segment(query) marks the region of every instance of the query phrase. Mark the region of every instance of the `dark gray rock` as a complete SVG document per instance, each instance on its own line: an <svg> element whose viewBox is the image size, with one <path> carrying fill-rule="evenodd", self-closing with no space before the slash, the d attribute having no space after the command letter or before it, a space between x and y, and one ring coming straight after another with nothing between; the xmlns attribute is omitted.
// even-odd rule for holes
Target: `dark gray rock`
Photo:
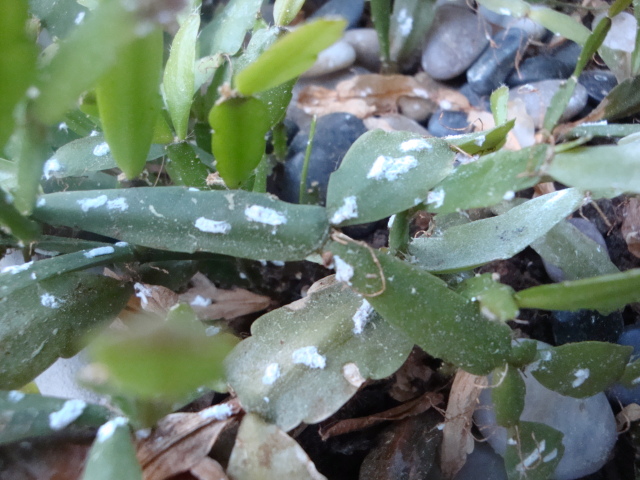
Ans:
<svg viewBox="0 0 640 480"><path fill-rule="evenodd" d="M481 110L490 111L490 100L489 95L480 95L472 89L468 83L465 83L459 90L469 101L471 105Z"/></svg>
<svg viewBox="0 0 640 480"><path fill-rule="evenodd" d="M572 74L573 70L569 65L549 55L540 55L527 58L520 63L517 69L514 69L507 78L505 83L510 87L518 86L528 83L535 82L547 79L567 79Z"/></svg>
<svg viewBox="0 0 640 480"><path fill-rule="evenodd" d="M565 66L571 73L574 70L579 56L583 48L578 44L572 41L567 40L559 45L549 48L546 53L565 65Z"/></svg>
<svg viewBox="0 0 640 480"><path fill-rule="evenodd" d="M312 14L311 18L315 18L329 16L340 16L346 19L348 23L348 28L355 28L358 24L363 13L364 7L364 0L330 0Z"/></svg>
<svg viewBox="0 0 640 480"><path fill-rule="evenodd" d="M506 30L513 28L517 28L526 32L528 37L532 39L538 40L544 36L547 31L546 29L527 17L517 18L508 14L506 16L492 11L483 6L479 6L478 13L490 23Z"/></svg>
<svg viewBox="0 0 640 480"><path fill-rule="evenodd" d="M618 82L615 76L612 72L603 70L587 70L582 73L579 78L579 83L584 86L590 99L596 103L600 103L618 83Z"/></svg>
<svg viewBox="0 0 640 480"><path fill-rule="evenodd" d="M425 72L435 79L440 80L445 80L453 78L463 73L478 57L488 44L484 26L482 20L470 9L452 5L443 5L437 9L435 18L430 31L425 42L422 58L422 66Z"/></svg>
<svg viewBox="0 0 640 480"><path fill-rule="evenodd" d="M636 403L640 404L640 382L633 388L627 388L618 383L611 387L608 392L609 397L613 399L616 403L619 402L624 406L632 403ZM634 361L640 358L640 326L636 325L628 327L620 336L617 341L618 344L632 346L633 350L631 361Z"/></svg>
<svg viewBox="0 0 640 480"><path fill-rule="evenodd" d="M560 345L568 343L586 341L601 341L615 343L622 332L624 327L624 321L621 312L615 312L605 316L596 311L588 310L580 310L575 312L567 311L557 311L552 314L552 330L556 344Z"/></svg>
<svg viewBox="0 0 640 480"><path fill-rule="evenodd" d="M507 476L504 459L493 450L487 443L481 442L476 442L472 453L468 455L465 463L462 469L455 475L454 480L507 480Z"/></svg>
<svg viewBox="0 0 640 480"><path fill-rule="evenodd" d="M522 54L527 42L527 36L526 32L515 28L499 32L493 39L494 44L484 51L474 63L467 71L467 80L472 89L480 95L485 95L489 94L503 83L514 67L516 57Z"/></svg>
<svg viewBox="0 0 640 480"><path fill-rule="evenodd" d="M449 111L438 109L430 118L428 124L428 130L434 137L443 137L451 135L459 135L465 133L469 123L467 120L467 115L465 112L457 111Z"/></svg>

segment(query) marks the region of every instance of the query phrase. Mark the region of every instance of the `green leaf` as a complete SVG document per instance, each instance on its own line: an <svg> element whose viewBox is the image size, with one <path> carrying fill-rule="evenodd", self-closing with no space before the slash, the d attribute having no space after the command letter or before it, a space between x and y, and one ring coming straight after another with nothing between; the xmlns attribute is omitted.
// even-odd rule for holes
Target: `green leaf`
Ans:
<svg viewBox="0 0 640 480"><path fill-rule="evenodd" d="M567 344L556 347L549 347L538 351L538 360L531 366L530 371L536 379L545 387L564 395L576 398L585 398L607 389L621 377L633 350L632 346L622 346L606 342L587 341Z"/></svg>
<svg viewBox="0 0 640 480"><path fill-rule="evenodd" d="M580 206L583 201L583 195L575 189L566 189L535 198L520 205L499 216L480 220L445 230L442 235L415 239L410 243L409 252L416 257L418 265L428 270L439 272L450 272L468 269L499 259L507 259L521 251Z"/></svg>
<svg viewBox="0 0 640 480"><path fill-rule="evenodd" d="M506 427L516 426L524 409L526 388L525 383L519 370L509 365L494 370L492 377L492 384L490 387L491 395L497 424Z"/></svg>
<svg viewBox="0 0 640 480"><path fill-rule="evenodd" d="M414 206L425 201L429 190L450 173L453 167L454 154L445 141L438 139L426 139L409 132L385 132L380 129L364 133L351 147L345 156L338 170L331 175L327 195L327 209L331 223L338 225L347 225L360 224L381 219Z"/></svg>
<svg viewBox="0 0 640 480"><path fill-rule="evenodd" d="M390 40L389 35L390 29L391 7L391 0L371 0L370 5L372 21L373 21L379 42L381 54L384 62L388 64L390 63Z"/></svg>
<svg viewBox="0 0 640 480"><path fill-rule="evenodd" d="M36 239L39 234L39 226L21 215L13 204L13 197L9 194L5 192L0 187L0 230L15 237L23 245L27 244Z"/></svg>
<svg viewBox="0 0 640 480"><path fill-rule="evenodd" d="M556 180L566 185L575 187L584 191L607 191L611 197L624 193L640 193L640 149L635 142L622 145L581 147L565 152L556 154L548 169L547 173Z"/></svg>
<svg viewBox="0 0 640 480"><path fill-rule="evenodd" d="M216 159L216 168L229 188L236 188L249 177L250 173L257 167L265 152L266 143L265 136L271 125L267 108L264 103L253 97L247 98L230 98L214 106L209 115L209 122L213 131L212 136L212 151Z"/></svg>
<svg viewBox="0 0 640 480"><path fill-rule="evenodd" d="M14 1L3 5L3 10L0 16L0 43L3 47L0 51L0 98L0 148L4 147L13 130L15 122L13 114L14 108L34 79L37 52L33 42L29 39L26 29L28 17L28 6L26 1Z"/></svg>
<svg viewBox="0 0 640 480"><path fill-rule="evenodd" d="M101 2L97 9L89 13L84 21L61 43L60 48L48 66L43 69L39 86L42 94L36 99L36 112L45 123L57 122L64 114L66 110L71 108L81 94L95 85L99 78L115 64L123 47L135 39L136 20L133 12L127 11L120 1L109 0Z"/></svg>
<svg viewBox="0 0 640 480"><path fill-rule="evenodd" d="M503 85L494 91L491 95L490 99L491 111L493 115L494 119L496 125L500 125L506 123L508 120L507 104L509 95L509 88Z"/></svg>
<svg viewBox="0 0 640 480"><path fill-rule="evenodd" d="M52 37L64 38L79 25L84 22L88 12L87 8L82 6L75 0L59 0L55 1L45 0L29 0L30 13L38 18ZM15 2L18 3L28 3L26 2Z"/></svg>
<svg viewBox="0 0 640 480"><path fill-rule="evenodd" d="M562 442L563 434L553 428L541 423L529 422L520 422L520 424L509 429L505 458L505 464L509 480L521 480L525 478L529 480L547 480L551 478L564 453L564 446Z"/></svg>
<svg viewBox="0 0 640 480"><path fill-rule="evenodd" d="M449 143L457 147L470 155L482 154L492 152L498 150L503 145L506 140L506 136L515 124L515 119L506 122L491 129L462 135L448 136L444 139Z"/></svg>
<svg viewBox="0 0 640 480"><path fill-rule="evenodd" d="M90 346L91 357L105 366L109 380L119 392L147 399L161 397L178 399L204 385L209 385L222 379L223 373L222 361L237 342L236 338L224 332L210 337L205 334L205 326L198 320L189 306L180 306L189 310L190 316L187 320L162 322L157 319L141 319L128 331L110 331L95 339Z"/></svg>
<svg viewBox="0 0 640 480"><path fill-rule="evenodd" d="M530 8L527 15L530 19L555 33L575 42L581 45L585 44L591 32L584 25L574 18L560 12L544 7Z"/></svg>
<svg viewBox="0 0 640 480"><path fill-rule="evenodd" d="M496 13L503 15L510 15L519 18L527 14L531 8L528 3L522 0L478 0L478 3L483 6Z"/></svg>
<svg viewBox="0 0 640 480"><path fill-rule="evenodd" d="M229 458L228 473L235 480L252 480L256 479L267 480L295 479L316 480L326 480L326 478L317 471L314 465L300 445L283 430L262 420L258 415L250 413L244 416L237 435L235 445Z"/></svg>
<svg viewBox="0 0 640 480"><path fill-rule="evenodd" d="M254 62L236 75L235 82L235 87L242 94L249 95L275 87L297 77L312 66L320 52L334 43L340 38L346 25L346 20L326 20L322 19L308 23L285 36L275 43Z"/></svg>
<svg viewBox="0 0 640 480"><path fill-rule="evenodd" d="M565 111L567 105L568 105L577 84L577 76L573 75L560 85L558 89L554 94L550 105L545 114L543 122L543 128L549 132L553 130Z"/></svg>
<svg viewBox="0 0 640 480"><path fill-rule="evenodd" d="M104 134L115 161L128 178L133 178L143 171L154 134L154 129L160 110L160 100L158 89L163 51L162 30L156 29L144 38L139 38L120 50L116 64L101 78L96 90L97 100Z"/></svg>
<svg viewBox="0 0 640 480"><path fill-rule="evenodd" d="M230 0L224 8L202 31L200 37L201 50L201 55L209 55L224 54L235 55L242 46L247 31L252 28L260 11L263 0Z"/></svg>
<svg viewBox="0 0 640 480"><path fill-rule="evenodd" d="M123 480L142 480L142 469L137 460L134 446L132 442L130 431L127 421L124 417L116 417L100 427L88 456L82 478L84 480L111 480L115 478Z"/></svg>
<svg viewBox="0 0 640 480"><path fill-rule="evenodd" d="M132 261L135 257L132 249L128 244L120 245L99 244L93 248L34 262L29 262L18 266L8 267L0 272L0 298L8 296L17 290L35 285L39 282L70 272L77 271L100 265L106 265L111 263Z"/></svg>
<svg viewBox="0 0 640 480"><path fill-rule="evenodd" d="M374 252L359 244L330 242L326 249L334 254L334 260L338 269L337 278L349 281L355 291L366 295L367 300L385 320L405 332L408 337L432 356L441 358L475 375L485 375L496 367L505 363L511 350L510 329L507 325L484 318L475 303L449 289L444 281L415 266L388 255ZM354 272L350 278L351 268Z"/></svg>
<svg viewBox="0 0 640 480"><path fill-rule="evenodd" d="M584 68L595 54L602 44L611 27L611 18L607 17L603 17L597 24L588 38L580 55L573 75L577 77L581 74Z"/></svg>
<svg viewBox="0 0 640 480"><path fill-rule="evenodd" d="M77 353L83 346L81 342L88 333L102 327L115 318L125 305L132 291L114 279L90 274L69 273L57 278L43 281L16 291L4 298L0 312L0 354L3 360L0 366L0 388L18 388L29 382L61 356L70 357Z"/></svg>
<svg viewBox="0 0 640 480"><path fill-rule="evenodd" d="M313 285L308 296L296 302L264 315L251 325L252 336L239 344L226 359L227 378L246 410L257 413L287 432L302 423L316 423L332 415L350 399L366 379L380 379L392 374L400 367L411 351L413 342L385 322L361 297L329 277ZM296 361L296 354L302 357L304 351L308 351L309 366Z"/></svg>
<svg viewBox="0 0 640 480"><path fill-rule="evenodd" d="M35 394L26 394L22 392L13 390L0 392L0 410L3 420L0 430L0 445L12 443L31 438L53 434L63 429L67 432L79 432L86 431L88 427L98 427L108 420L111 414L106 407L88 404L80 400L68 400L43 396Z"/></svg>
<svg viewBox="0 0 640 480"><path fill-rule="evenodd" d="M548 262L562 270L565 280L576 280L601 275L619 273L618 268L612 263L606 250L570 223L562 220L546 234L532 243L531 247Z"/></svg>
<svg viewBox="0 0 640 480"><path fill-rule="evenodd" d="M282 27L291 23L295 18L301 9L304 3L304 0L276 0L273 9L273 15L275 23L278 27Z"/></svg>
<svg viewBox="0 0 640 480"><path fill-rule="evenodd" d="M517 293L515 297L520 308L537 308L551 310L567 310L576 311L582 309L594 309L606 314L623 307L627 304L640 301L640 269L632 269L625 272L572 281L568 281L549 285L544 285L523 290Z"/></svg>
<svg viewBox="0 0 640 480"><path fill-rule="evenodd" d="M628 117L640 112L640 76L636 76L625 80L612 89L603 101L604 113L604 118L608 120L613 120Z"/></svg>
<svg viewBox="0 0 640 480"><path fill-rule="evenodd" d="M240 191L199 191L182 187L140 188L55 193L43 196L44 204L35 211L34 216L45 223L72 226L138 245L180 252L204 251L258 260L301 260L321 247L327 235L328 227L325 211L322 207L290 204L276 200L266 195Z"/></svg>
<svg viewBox="0 0 640 480"><path fill-rule="evenodd" d="M491 206L514 197L515 192L534 186L540 179L538 171L551 153L549 147L545 145L537 145L516 151L500 150L492 154L482 156L477 160L459 166L447 177L435 187L430 195L433 201L427 203L428 211L438 213L449 213L461 210Z"/></svg>
<svg viewBox="0 0 640 480"><path fill-rule="evenodd" d="M623 375L619 379L620 383L625 387L630 389L632 388L636 388L640 382L640 359L636 359L626 365ZM634 358L634 356L631 357Z"/></svg>
<svg viewBox="0 0 640 480"><path fill-rule="evenodd" d="M167 147L167 154L168 158L165 167L172 181L176 185L183 185L191 187L207 188L206 179L210 171L200 160L197 155L192 146L186 142L182 142L172 144Z"/></svg>
<svg viewBox="0 0 640 480"><path fill-rule="evenodd" d="M421 47L428 30L432 23L435 15L435 2L431 1L415 0L398 0L394 2L393 9L390 20L389 34L391 60L403 64L413 61L411 59Z"/></svg>
<svg viewBox="0 0 640 480"><path fill-rule="evenodd" d="M519 312L518 307L513 297L515 291L509 286L498 282L493 279L491 274L483 274L469 278L464 281L456 288L456 292L464 296L474 302L478 302L482 315L491 320L496 320L504 322L516 318Z"/></svg>
<svg viewBox="0 0 640 480"><path fill-rule="evenodd" d="M591 123L584 123L573 128L566 135L571 138L588 137L625 137L629 135L635 134L640 132L640 125L634 124L609 124L605 121L601 122Z"/></svg>
<svg viewBox="0 0 640 480"><path fill-rule="evenodd" d="M189 15L180 27L173 40L169 57L165 67L163 84L165 99L178 139L185 140L187 133L189 117L195 83L196 42L200 23L200 15L198 13Z"/></svg>

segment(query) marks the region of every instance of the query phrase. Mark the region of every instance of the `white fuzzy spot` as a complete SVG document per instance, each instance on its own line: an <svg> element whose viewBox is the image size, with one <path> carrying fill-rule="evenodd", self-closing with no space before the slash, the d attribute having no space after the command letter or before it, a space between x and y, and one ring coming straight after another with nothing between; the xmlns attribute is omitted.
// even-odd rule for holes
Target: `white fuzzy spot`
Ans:
<svg viewBox="0 0 640 480"><path fill-rule="evenodd" d="M401 175L406 173L413 168L417 167L418 163L414 156L408 156L399 157L378 156L367 175L367 179L394 181Z"/></svg>
<svg viewBox="0 0 640 480"><path fill-rule="evenodd" d="M451 102L447 100L441 100L439 103L439 107L444 110L451 110L451 109L453 106Z"/></svg>
<svg viewBox="0 0 640 480"><path fill-rule="evenodd" d="M501 15L511 15L511 11L509 9L502 7L503 8L499 8L499 10L498 10Z"/></svg>
<svg viewBox="0 0 640 480"><path fill-rule="evenodd" d="M66 122L60 122L58 126L58 131L63 131L66 133L68 133L68 126Z"/></svg>
<svg viewBox="0 0 640 480"><path fill-rule="evenodd" d="M211 299L206 298L200 295L196 295L196 296L190 303L191 306L200 307L206 307L210 306L212 302Z"/></svg>
<svg viewBox="0 0 640 480"><path fill-rule="evenodd" d="M357 388L359 388L366 380L362 375L358 367L355 363L347 363L342 367L343 376L348 382L348 383Z"/></svg>
<svg viewBox="0 0 640 480"><path fill-rule="evenodd" d="M438 208L442 206L445 198L445 192L441 189L437 189L428 193L426 204L433 204L434 208Z"/></svg>
<svg viewBox="0 0 640 480"><path fill-rule="evenodd" d="M20 272L28 270L33 264L33 261L28 262L20 265L8 266L3 268L0 272L1 273L16 274Z"/></svg>
<svg viewBox="0 0 640 480"><path fill-rule="evenodd" d="M86 12L84 11L82 11L78 13L74 20L74 22L77 26L78 25L83 21L86 14Z"/></svg>
<svg viewBox="0 0 640 480"><path fill-rule="evenodd" d="M49 427L53 430L57 431L63 429L72 423L81 416L86 406L84 401L76 399L72 399L65 402L60 410L49 414Z"/></svg>
<svg viewBox="0 0 640 480"><path fill-rule="evenodd" d="M354 323L353 334L361 334L364 328L369 321L371 316L374 311L373 307L369 303L366 299L363 299L362 303L352 318Z"/></svg>
<svg viewBox="0 0 640 480"><path fill-rule="evenodd" d="M430 150L433 148L431 144L424 139L412 139L405 141L400 144L400 150L404 152L413 151Z"/></svg>
<svg viewBox="0 0 640 480"><path fill-rule="evenodd" d="M221 330L219 327L214 326L210 326L205 329L205 335L208 337L214 336L218 334Z"/></svg>
<svg viewBox="0 0 640 480"><path fill-rule="evenodd" d="M28 98L33 99L35 99L39 97L41 92L38 88L34 86L30 86L25 92Z"/></svg>
<svg viewBox="0 0 640 480"><path fill-rule="evenodd" d="M189 187L188 190L189 191L194 192L198 192L201 191L197 188L193 187Z"/></svg>
<svg viewBox="0 0 640 480"><path fill-rule="evenodd" d="M145 429L140 429L135 432L136 439L141 440L143 440L149 438L152 432L151 428L143 428Z"/></svg>
<svg viewBox="0 0 640 480"><path fill-rule="evenodd" d="M40 301L41 305L50 308L55 309L60 308L60 306L65 302L48 293L45 293L40 296Z"/></svg>
<svg viewBox="0 0 640 480"><path fill-rule="evenodd" d="M82 212L87 212L93 208L97 208L103 206L107 203L108 197L105 195L101 195L94 198L89 198L78 200L77 201L81 208Z"/></svg>
<svg viewBox="0 0 640 480"><path fill-rule="evenodd" d="M96 130L92 130L89 135L90 137L94 137L99 135L101 133Z"/></svg>
<svg viewBox="0 0 640 480"><path fill-rule="evenodd" d="M224 221L218 221L210 219L203 217L199 217L195 222L195 227L201 231L209 233L222 234L226 234L231 230L231 226L228 222Z"/></svg>
<svg viewBox="0 0 640 480"><path fill-rule="evenodd" d="M46 204L46 199L43 197L41 197L37 200L36 205L36 206L40 208L45 206Z"/></svg>
<svg viewBox="0 0 640 480"><path fill-rule="evenodd" d="M98 431L96 437L97 442L101 443L109 439L114 433L117 428L128 424L128 420L123 417L116 417L101 426Z"/></svg>
<svg viewBox="0 0 640 480"><path fill-rule="evenodd" d="M307 366L313 369L324 369L326 365L326 358L318 353L317 347L313 346L306 346L308 347L303 347L296 350L292 353L292 359L294 364L302 364Z"/></svg>
<svg viewBox="0 0 640 480"><path fill-rule="evenodd" d="M8 392L7 396L7 400L12 403L16 403L20 401L25 397L25 393L16 390L12 390Z"/></svg>
<svg viewBox="0 0 640 480"><path fill-rule="evenodd" d="M413 28L413 17L409 13L406 8L402 8L398 14L397 20L398 24L398 31L402 37L408 37L411 32Z"/></svg>
<svg viewBox="0 0 640 480"><path fill-rule="evenodd" d="M546 441L542 440L538 445L533 451L533 452L520 462L516 467L516 471L523 473L527 470L534 464L539 461L546 447Z"/></svg>
<svg viewBox="0 0 640 480"><path fill-rule="evenodd" d="M581 369L577 369L577 370L573 372L575 379L572 383L572 388L576 388L580 386L589 378L590 374L590 370L587 368L583 368Z"/></svg>
<svg viewBox="0 0 640 480"><path fill-rule="evenodd" d="M115 252L114 248L110 246L104 246L106 247L101 247L95 248L84 253L85 258L92 258L105 255L111 254Z"/></svg>
<svg viewBox="0 0 640 480"><path fill-rule="evenodd" d="M515 192L511 190L508 190L503 196L503 200L508 201L510 201L514 199L515 197Z"/></svg>
<svg viewBox="0 0 640 480"><path fill-rule="evenodd" d="M244 213L248 220L268 225L276 226L287 223L287 219L285 215L272 209L257 205L253 205L244 209Z"/></svg>
<svg viewBox="0 0 640 480"><path fill-rule="evenodd" d="M165 216L157 211L153 205L149 205L148 208L151 213L155 216L159 218L165 218Z"/></svg>
<svg viewBox="0 0 640 480"><path fill-rule="evenodd" d="M117 247L128 247L129 245L129 243L128 242L120 241L118 242L116 242L115 245Z"/></svg>
<svg viewBox="0 0 640 480"><path fill-rule="evenodd" d="M107 143L108 142L102 142L94 147L93 151L93 155L99 157L107 155L110 151L110 149Z"/></svg>
<svg viewBox="0 0 640 480"><path fill-rule="evenodd" d="M269 397L265 397L267 396L263 397L263 401L266 403L269 403L270 401Z"/></svg>
<svg viewBox="0 0 640 480"><path fill-rule="evenodd" d="M558 453L557 449L553 449L548 455L544 456L542 460L545 463L549 462L553 460L557 457Z"/></svg>
<svg viewBox="0 0 640 480"><path fill-rule="evenodd" d="M507 444L510 445L517 445L517 440L514 438L510 438L507 440Z"/></svg>
<svg viewBox="0 0 640 480"><path fill-rule="evenodd" d="M391 216L388 221L388 226L387 224L388 229L391 229L395 220L396 216L395 214Z"/></svg>
<svg viewBox="0 0 640 480"><path fill-rule="evenodd" d="M339 224L349 219L358 217L358 211L357 204L355 196L350 196L343 199L343 204L333 215L330 220L330 223L335 224Z"/></svg>
<svg viewBox="0 0 640 480"><path fill-rule="evenodd" d="M135 283L134 286L135 295L140 299L143 306L148 304L148 298L152 296L153 294L152 290L141 283Z"/></svg>
<svg viewBox="0 0 640 480"><path fill-rule="evenodd" d="M60 172L62 170L62 166L56 158L52 157L46 161L43 167L43 178L47 180L56 177L56 173Z"/></svg>
<svg viewBox="0 0 640 480"><path fill-rule="evenodd" d="M223 403L205 409L199 412L199 414L202 418L207 419L224 420L230 417L233 413L233 411L229 404Z"/></svg>
<svg viewBox="0 0 640 480"><path fill-rule="evenodd" d="M262 383L266 385L272 385L281 375L280 369L278 363L270 363L265 369L264 374L262 378Z"/></svg>
<svg viewBox="0 0 640 480"><path fill-rule="evenodd" d="M473 142L476 145L480 147L483 146L483 145L486 140L486 139L485 135L481 135L477 137L476 137Z"/></svg>
<svg viewBox="0 0 640 480"><path fill-rule="evenodd" d="M351 285L350 281L354 274L354 270L352 266L343 260L337 255L334 255L333 260L335 268L336 273L335 277L336 281L346 282L347 284Z"/></svg>
<svg viewBox="0 0 640 480"><path fill-rule="evenodd" d="M128 208L128 204L125 198L121 197L108 201L107 204L107 209L110 210L118 210L122 212L127 210Z"/></svg>

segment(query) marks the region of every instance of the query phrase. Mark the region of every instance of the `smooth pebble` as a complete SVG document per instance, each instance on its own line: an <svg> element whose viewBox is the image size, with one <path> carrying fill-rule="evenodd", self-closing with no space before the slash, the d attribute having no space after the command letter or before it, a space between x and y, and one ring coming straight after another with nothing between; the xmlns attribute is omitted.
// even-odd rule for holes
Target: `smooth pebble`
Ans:
<svg viewBox="0 0 640 480"><path fill-rule="evenodd" d="M503 29L507 30L512 28L516 28L525 31L528 38L535 40L541 39L545 34L547 30L543 27L530 19L526 17L516 18L510 15L502 15L492 11L483 6L479 6L478 13L490 23Z"/></svg>
<svg viewBox="0 0 640 480"><path fill-rule="evenodd" d="M550 79L567 79L572 73L574 69L563 62L550 55L536 55L538 56L529 57L523 60L511 73L507 78L505 82L507 86L512 87L543 80Z"/></svg>
<svg viewBox="0 0 640 480"><path fill-rule="evenodd" d="M604 70L586 70L579 76L578 82L586 88L590 100L596 103L600 103L618 83L616 77L612 72Z"/></svg>
<svg viewBox="0 0 640 480"><path fill-rule="evenodd" d="M461 111L449 111L439 109L430 117L428 124L428 130L434 137L443 137L451 135L459 135L467 132L467 128L469 124L466 113Z"/></svg>
<svg viewBox="0 0 640 480"><path fill-rule="evenodd" d="M379 41L377 33L373 28L360 28L347 30L344 35L343 39L351 45L356 54L356 58L355 63L364 67L371 71L376 72L380 70L381 65Z"/></svg>
<svg viewBox="0 0 640 480"><path fill-rule="evenodd" d="M373 117L369 117L363 120L367 129L370 130L381 129L385 131L407 131L428 137L432 136L427 129L415 121L403 115L397 114L389 114Z"/></svg>
<svg viewBox="0 0 640 480"><path fill-rule="evenodd" d="M640 383L636 386L632 388L627 388L618 383L610 388L607 393L616 403L619 402L624 406L634 403L640 404ZM627 327L617 340L617 344L632 346L633 350L631 361L634 361L640 358L640 325L633 325Z"/></svg>
<svg viewBox="0 0 640 480"><path fill-rule="evenodd" d="M302 77L315 77L324 75L348 68L354 63L356 57L356 53L353 47L347 41L340 40L321 52L320 52L313 66L302 75Z"/></svg>
<svg viewBox="0 0 640 480"><path fill-rule="evenodd" d="M311 15L311 18L334 16L340 16L346 19L348 23L348 28L353 28L357 26L362 16L364 8L364 0L330 0Z"/></svg>
<svg viewBox="0 0 640 480"><path fill-rule="evenodd" d="M575 312L569 311L557 311L553 312L551 325L554 338L557 345L576 342L587 341L598 341L615 343L622 332L624 327L624 321L621 312L614 312L608 315L603 315L596 311L590 310L580 310Z"/></svg>

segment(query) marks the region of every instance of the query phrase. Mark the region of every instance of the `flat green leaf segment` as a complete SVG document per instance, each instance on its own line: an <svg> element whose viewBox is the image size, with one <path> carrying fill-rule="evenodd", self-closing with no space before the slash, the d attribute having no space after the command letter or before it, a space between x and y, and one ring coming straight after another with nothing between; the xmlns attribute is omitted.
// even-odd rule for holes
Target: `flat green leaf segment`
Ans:
<svg viewBox="0 0 640 480"><path fill-rule="evenodd" d="M457 147L470 155L483 154L498 150L503 145L506 140L506 136L515 124L515 120L510 120L491 129L462 135L456 135L448 136L444 138L448 143Z"/></svg>
<svg viewBox="0 0 640 480"><path fill-rule="evenodd" d="M426 139L409 132L385 132L381 130L366 132L354 143L345 156L338 170L332 174L328 185L327 202L328 213L331 223L338 225L347 225L360 224L381 219L426 201L429 190L453 170L454 153L445 141L438 139Z"/></svg>
<svg viewBox="0 0 640 480"><path fill-rule="evenodd" d="M507 259L521 251L538 238L547 232L560 221L578 208L583 203L583 195L575 189L566 189L535 198L496 217L480 220L466 224L449 228L440 236L414 239L409 246L409 253L415 256L420 267L437 272L450 272L473 268L497 259Z"/></svg>
<svg viewBox="0 0 640 480"><path fill-rule="evenodd" d="M320 52L335 42L341 37L346 24L345 20L316 20L298 28L275 43L254 62L238 74L235 79L235 88L244 95L251 95L255 93L270 89L297 77L312 66Z"/></svg>
<svg viewBox="0 0 640 480"><path fill-rule="evenodd" d="M484 156L470 163L461 165L433 189L430 195L431 201L426 202L428 210L435 213L450 213L461 210L491 206L506 200L511 200L517 191L531 187L539 181L538 169L542 166L547 156L551 153L549 147L542 144L517 151L501 150L495 153ZM474 191L474 195L469 194Z"/></svg>
<svg viewBox="0 0 640 480"><path fill-rule="evenodd" d="M493 371L491 391L491 397L496 418L496 422L500 425L506 427L510 427L518 424L521 415L524 409L525 402L526 386L519 369L515 368L510 365L506 365Z"/></svg>
<svg viewBox="0 0 640 480"><path fill-rule="evenodd" d="M97 134L72 141L59 148L44 164L43 179L60 178L85 175L91 172L110 169L117 167L108 144L102 134ZM145 161L150 161L162 156L164 152L164 146L155 143L150 149Z"/></svg>
<svg viewBox="0 0 640 480"><path fill-rule="evenodd" d="M518 292L515 297L520 308L536 308L552 310L569 310L574 311L582 309L594 309L606 314L623 307L629 303L640 301L640 269L632 269L625 272L553 284L534 287Z"/></svg>
<svg viewBox="0 0 640 480"><path fill-rule="evenodd" d="M505 459L505 464L509 480L546 480L553 477L554 472L564 453L564 447L562 440L564 434L544 424L533 422L521 422L520 424L509 429Z"/></svg>
<svg viewBox="0 0 640 480"><path fill-rule="evenodd" d="M79 432L89 427L98 427L107 421L112 413L106 408L101 406L88 404L80 400L66 400L58 398L46 397L35 394L26 394L19 391L0 391L0 410L3 416L3 422L0 426L0 445L11 443L34 437L53 434L62 430L69 432Z"/></svg>
<svg viewBox="0 0 640 480"><path fill-rule="evenodd" d="M273 14L275 22L277 26L285 26L293 21L301 9L304 3L304 0L276 0L274 4L274 9Z"/></svg>
<svg viewBox="0 0 640 480"><path fill-rule="evenodd" d="M258 260L301 260L321 247L327 235L329 227L323 207L288 204L266 195L240 191L200 191L179 187L148 188L63 192L43 196L34 216L48 224L72 226L134 244L179 252L205 251Z"/></svg>
<svg viewBox="0 0 640 480"><path fill-rule="evenodd" d="M142 480L142 470L136 458L136 454L127 420L123 417L116 417L103 425L99 428L93 445L89 453L82 479L87 480L108 480L116 478L124 480Z"/></svg>
<svg viewBox="0 0 640 480"><path fill-rule="evenodd" d="M557 154L546 172L556 180L566 185L572 186L585 191L608 191L612 197L625 193L640 193L640 142L631 142L619 145L583 147Z"/></svg>
<svg viewBox="0 0 640 480"><path fill-rule="evenodd" d="M401 366L411 350L414 342L388 324L360 297L343 284L334 282L333 276L316 283L307 297L263 316L252 325L252 336L239 344L226 359L227 379L247 411L256 413L287 432L303 422L316 423L330 416L351 398L366 379L379 379L388 376Z"/></svg>
<svg viewBox="0 0 640 480"><path fill-rule="evenodd" d="M46 280L15 291L4 298L0 312L0 354L4 360L0 363L0 389L21 388L61 357L74 356L83 346L84 337L115 318L126 304L131 294L131 289L113 279L96 275L76 273L69 273L54 279Z"/></svg>
<svg viewBox="0 0 640 480"><path fill-rule="evenodd" d="M8 268L0 273L0 298L7 296L19 289L36 284L41 281L69 272L81 270L91 267L113 263L130 261L134 259L134 252L128 244L112 245L105 244L94 248L55 257Z"/></svg>
<svg viewBox="0 0 640 480"><path fill-rule="evenodd" d="M578 398L585 398L607 389L622 376L633 349L631 346L623 346L605 342L585 341L554 347L549 347L538 351L538 360L532 364L530 370L533 375L542 385L563 395Z"/></svg>
<svg viewBox="0 0 640 480"><path fill-rule="evenodd" d="M201 54L206 55L227 54L232 55L236 54L241 47L247 32L254 24L259 13L263 0L231 0L209 25L203 29L200 40L201 44Z"/></svg>
<svg viewBox="0 0 640 480"><path fill-rule="evenodd" d="M450 289L444 281L422 269L385 254L376 253L358 244L330 242L326 249L334 254L338 279L349 281L355 291L368 295L367 300L385 320L405 332L408 337L431 355L440 358L476 375L487 375L492 369L505 363L511 351L511 330L506 324L489 320L482 315L477 304Z"/></svg>

